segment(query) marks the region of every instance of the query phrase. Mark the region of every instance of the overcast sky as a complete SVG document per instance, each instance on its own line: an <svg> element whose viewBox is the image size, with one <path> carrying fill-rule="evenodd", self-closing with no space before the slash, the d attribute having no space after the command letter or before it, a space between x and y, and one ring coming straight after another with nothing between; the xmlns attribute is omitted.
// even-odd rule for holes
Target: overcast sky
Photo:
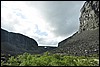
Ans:
<svg viewBox="0 0 100 67"><path fill-rule="evenodd" d="M80 10L84 3L84 1L1 1L1 28L6 30L10 32L20 33L36 40L38 44L38 46L58 46L58 43L63 40L67 38L73 34L77 31L78 31L79 27L79 24Z"/></svg>

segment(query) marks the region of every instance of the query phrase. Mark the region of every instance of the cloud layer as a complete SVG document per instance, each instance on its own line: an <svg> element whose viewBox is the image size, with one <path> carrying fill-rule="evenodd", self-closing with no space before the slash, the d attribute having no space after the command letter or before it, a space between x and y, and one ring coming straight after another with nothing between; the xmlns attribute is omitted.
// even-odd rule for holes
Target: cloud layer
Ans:
<svg viewBox="0 0 100 67"><path fill-rule="evenodd" d="M43 45L47 45L50 46L50 45L54 46L58 46L57 43L73 34L74 33L79 29L79 18L78 20L80 13L80 9L82 6L84 2L82 1L26 1L28 2L24 1L25 2L19 1L5 1L3 2L2 0L1 5L1 26L2 28L7 30L10 31L18 33L21 33L30 37L34 39L38 42L39 46Z"/></svg>

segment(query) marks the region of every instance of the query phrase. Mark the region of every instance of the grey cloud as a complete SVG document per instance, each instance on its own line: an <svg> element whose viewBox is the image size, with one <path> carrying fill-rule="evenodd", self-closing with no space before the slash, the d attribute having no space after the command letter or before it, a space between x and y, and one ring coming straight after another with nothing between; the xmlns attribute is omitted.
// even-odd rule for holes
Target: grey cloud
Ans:
<svg viewBox="0 0 100 67"><path fill-rule="evenodd" d="M68 1L62 2L64 1L60 2L62 1L58 2L60 1L53 1L55 2L50 1L50 3L49 1L45 2L42 4L42 10L40 7L40 10L45 18L46 21L49 22L51 27L55 28L55 30L50 31L52 32L57 36L65 36L69 35L74 32L78 30L79 22L80 21L76 18L80 18L78 17L79 15L79 11L81 7L81 4L84 2L77 2L79 1L72 2L74 1L70 1L66 2Z"/></svg>
<svg viewBox="0 0 100 67"><path fill-rule="evenodd" d="M31 6L35 6L36 8L40 10L45 19L50 25L52 27L56 29L54 30L50 31L52 32L57 36L67 36L71 34L72 33L73 33L78 30L79 26L79 19L78 21L79 16L79 12L81 7L83 3L83 1L46 1L42 2L35 2L35 5L34 2L31 2L30 4Z"/></svg>
<svg viewBox="0 0 100 67"><path fill-rule="evenodd" d="M38 38L38 42L41 44L46 45L56 45L58 42L54 40L49 40L49 42L44 38Z"/></svg>
<svg viewBox="0 0 100 67"><path fill-rule="evenodd" d="M35 36L33 35L32 37L39 43L37 44L47 45L51 46L49 45L57 45L58 42L55 40L49 40L49 41L46 39L41 37Z"/></svg>
<svg viewBox="0 0 100 67"><path fill-rule="evenodd" d="M49 22L50 27L54 28L55 29L50 31L57 37L59 36L62 37L66 37L66 38L68 37L79 29L79 18L78 20L79 16L80 12L79 13L81 6L82 8L82 6L84 2L85 1L37 1L33 2L25 2L29 5L31 6L29 7L34 7L38 9L44 17L44 19L45 19L48 24ZM46 41L46 39L37 37L36 38L38 43L39 41L39 44L50 45L54 45L58 43L56 40L52 40L49 42Z"/></svg>

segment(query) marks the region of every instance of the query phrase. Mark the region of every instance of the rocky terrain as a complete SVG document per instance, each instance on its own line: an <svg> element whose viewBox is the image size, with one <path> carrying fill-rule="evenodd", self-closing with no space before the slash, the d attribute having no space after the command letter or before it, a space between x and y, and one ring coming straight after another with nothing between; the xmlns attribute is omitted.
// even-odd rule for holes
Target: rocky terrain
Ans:
<svg viewBox="0 0 100 67"><path fill-rule="evenodd" d="M81 15L79 19L80 19L80 27L79 31L78 31L72 36L62 41L58 44L59 47L51 51L53 53L65 54L72 55L76 55L81 56L85 55L86 56L94 54L98 54L99 56L99 1L86 1L80 11L81 13Z"/></svg>
<svg viewBox="0 0 100 67"><path fill-rule="evenodd" d="M73 36L72 37L65 40L59 43L59 47L51 51L53 53L65 54L72 55L81 56L86 55L84 56L95 54L99 54L99 31L98 33L99 29L98 29L91 31L87 31L87 30L82 33L73 34L75 35Z"/></svg>

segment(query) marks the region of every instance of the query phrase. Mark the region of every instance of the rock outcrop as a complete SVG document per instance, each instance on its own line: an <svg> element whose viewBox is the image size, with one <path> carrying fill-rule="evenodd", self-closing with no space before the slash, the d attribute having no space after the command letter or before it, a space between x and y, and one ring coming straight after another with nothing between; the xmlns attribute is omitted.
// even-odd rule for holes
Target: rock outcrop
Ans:
<svg viewBox="0 0 100 67"><path fill-rule="evenodd" d="M99 54L99 1L86 1L81 10L81 15L79 19L80 19L80 27L79 31L78 31L72 36L58 43L58 45L59 47L51 51L53 53L57 53L71 55L83 56L84 55L86 56L95 54Z"/></svg>
<svg viewBox="0 0 100 67"><path fill-rule="evenodd" d="M81 32L85 30L90 30L97 29L99 26L99 1L89 1L85 2L85 3L81 9L80 12L81 12L80 21L80 28L79 32Z"/></svg>

